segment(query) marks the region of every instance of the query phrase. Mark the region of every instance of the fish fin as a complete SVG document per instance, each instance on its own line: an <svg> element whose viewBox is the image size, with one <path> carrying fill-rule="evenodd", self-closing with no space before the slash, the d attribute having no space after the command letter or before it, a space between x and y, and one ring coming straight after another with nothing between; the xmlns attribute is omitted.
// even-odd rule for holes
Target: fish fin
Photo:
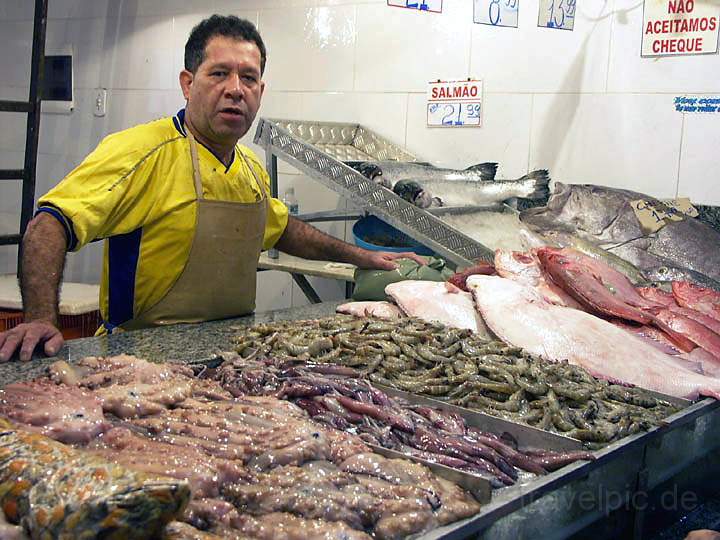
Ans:
<svg viewBox="0 0 720 540"><path fill-rule="evenodd" d="M375 178L382 175L382 171L381 167L377 164L372 162L346 162L349 166L370 180L375 180Z"/></svg>
<svg viewBox="0 0 720 540"><path fill-rule="evenodd" d="M526 184L526 194L523 198L534 200L544 199L548 198L550 194L549 187L550 177L548 171L545 169L539 169L531 172L518 179L517 182L521 182Z"/></svg>
<svg viewBox="0 0 720 540"><path fill-rule="evenodd" d="M481 180L486 181L494 180L497 170L498 166L498 162L485 162L476 164L466 168L465 171L477 172L481 175Z"/></svg>

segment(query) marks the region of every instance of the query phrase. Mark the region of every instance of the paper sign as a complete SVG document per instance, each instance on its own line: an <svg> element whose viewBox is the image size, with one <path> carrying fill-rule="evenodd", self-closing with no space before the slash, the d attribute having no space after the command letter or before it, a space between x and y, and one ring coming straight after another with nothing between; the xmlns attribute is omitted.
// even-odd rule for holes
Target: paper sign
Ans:
<svg viewBox="0 0 720 540"><path fill-rule="evenodd" d="M506 27L518 28L518 22L519 0L474 0L474 13L473 17L474 23Z"/></svg>
<svg viewBox="0 0 720 540"><path fill-rule="evenodd" d="M718 52L718 44L720 8L719 3L700 0L644 0L641 57L711 54Z"/></svg>
<svg viewBox="0 0 720 540"><path fill-rule="evenodd" d="M635 200L630 202L634 212L645 234L650 234L658 231L671 222L683 221L685 215L691 217L698 217L698 211L692 205L688 198L681 198L672 201L652 202L642 199Z"/></svg>
<svg viewBox="0 0 720 540"><path fill-rule="evenodd" d="M440 13L442 12L442 0L387 0L388 6L398 7Z"/></svg>
<svg viewBox="0 0 720 540"><path fill-rule="evenodd" d="M720 96L676 96L674 99L674 104L676 112L689 113L720 113Z"/></svg>
<svg viewBox="0 0 720 540"><path fill-rule="evenodd" d="M481 127L482 99L482 81L478 80L467 79L462 81L437 81L429 83L427 103L427 126L432 127Z"/></svg>
<svg viewBox="0 0 720 540"><path fill-rule="evenodd" d="M576 0L539 0L538 27L556 28L573 31L576 9Z"/></svg>

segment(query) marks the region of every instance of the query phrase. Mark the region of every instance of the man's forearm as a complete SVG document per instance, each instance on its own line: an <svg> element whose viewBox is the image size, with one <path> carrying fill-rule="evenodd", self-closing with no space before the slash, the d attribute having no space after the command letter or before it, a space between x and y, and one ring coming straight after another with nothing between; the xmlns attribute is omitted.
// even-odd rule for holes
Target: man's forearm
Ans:
<svg viewBox="0 0 720 540"><path fill-rule="evenodd" d="M366 251L358 247L337 239L300 220L290 216L287 227L276 245L277 249L289 254L308 259L321 260L329 260L357 264L366 256Z"/></svg>
<svg viewBox="0 0 720 540"><path fill-rule="evenodd" d="M26 322L37 320L46 320L57 327L59 295L59 289L66 256L66 236L62 225L52 216L42 213L30 222L23 238L23 245L20 276L20 283Z"/></svg>

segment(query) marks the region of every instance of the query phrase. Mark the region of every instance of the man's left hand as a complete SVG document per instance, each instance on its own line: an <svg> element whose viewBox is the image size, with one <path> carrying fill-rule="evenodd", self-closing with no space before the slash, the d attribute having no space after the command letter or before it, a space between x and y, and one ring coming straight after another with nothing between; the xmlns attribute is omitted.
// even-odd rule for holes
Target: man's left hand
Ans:
<svg viewBox="0 0 720 540"><path fill-rule="evenodd" d="M367 269L393 270L397 268L397 263L393 261L400 259L411 259L421 265L427 265L427 260L413 252L394 252L372 251L366 251L363 258L355 264L360 268Z"/></svg>

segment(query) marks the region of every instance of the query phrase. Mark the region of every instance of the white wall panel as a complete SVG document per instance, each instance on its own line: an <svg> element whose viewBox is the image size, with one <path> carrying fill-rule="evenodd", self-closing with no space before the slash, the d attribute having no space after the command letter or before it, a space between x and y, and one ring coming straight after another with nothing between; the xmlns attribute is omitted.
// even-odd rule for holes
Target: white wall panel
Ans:
<svg viewBox="0 0 720 540"><path fill-rule="evenodd" d="M685 115L682 145L678 193L679 197L689 197L694 201L701 204L720 205L720 150L720 119L718 115L688 114Z"/></svg>
<svg viewBox="0 0 720 540"><path fill-rule="evenodd" d="M402 91L425 91L428 81L436 79L461 78L469 76L470 35L472 24L472 1L455 2L445 1L442 14L423 12L380 5L358 5L356 69L355 74L355 89L361 91L397 92Z"/></svg>
<svg viewBox="0 0 720 540"><path fill-rule="evenodd" d="M276 91L300 91L304 90L333 91L351 90L353 86L353 65L356 30L354 6L272 9L260 11L259 27L268 51L269 60L265 77L268 87Z"/></svg>
<svg viewBox="0 0 720 540"><path fill-rule="evenodd" d="M566 183L591 183L635 190L661 197L673 197L676 191L681 127L681 117L672 108L672 97L663 95L588 95L539 95L534 97L531 148L531 168L548 168L553 179Z"/></svg>
<svg viewBox="0 0 720 540"><path fill-rule="evenodd" d="M471 75L485 80L485 92L599 92L605 90L607 68L608 48L610 41L610 22L608 2L577 2L577 14L573 31L537 27L537 2L522 0L519 9L519 29L507 28L496 28L486 25L474 25L472 31L472 44Z"/></svg>

